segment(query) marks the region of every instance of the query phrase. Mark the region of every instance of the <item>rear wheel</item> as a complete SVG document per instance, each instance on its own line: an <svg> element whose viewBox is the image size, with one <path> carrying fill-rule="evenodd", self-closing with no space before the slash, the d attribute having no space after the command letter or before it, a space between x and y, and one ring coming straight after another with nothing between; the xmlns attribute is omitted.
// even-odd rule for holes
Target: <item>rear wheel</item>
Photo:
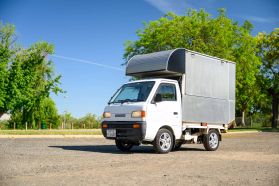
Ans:
<svg viewBox="0 0 279 186"><path fill-rule="evenodd" d="M116 147L120 150L126 152L130 150L133 146L133 144L131 143L120 140L115 140Z"/></svg>
<svg viewBox="0 0 279 186"><path fill-rule="evenodd" d="M173 146L173 136L171 132L167 129L160 129L157 134L153 143L154 148L157 153L167 153L171 151Z"/></svg>
<svg viewBox="0 0 279 186"><path fill-rule="evenodd" d="M219 145L219 134L217 130L210 130L207 135L204 136L203 143L204 146L207 151L214 151L218 149Z"/></svg>

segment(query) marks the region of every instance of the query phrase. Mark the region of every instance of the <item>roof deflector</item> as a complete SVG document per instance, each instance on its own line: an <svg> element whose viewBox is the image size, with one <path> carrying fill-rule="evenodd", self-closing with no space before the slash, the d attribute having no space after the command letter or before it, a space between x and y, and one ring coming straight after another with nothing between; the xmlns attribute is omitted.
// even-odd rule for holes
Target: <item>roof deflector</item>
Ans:
<svg viewBox="0 0 279 186"><path fill-rule="evenodd" d="M185 49L181 48L178 48L178 49L163 51L153 53L138 55L133 56L128 62L127 64L126 71L126 75L128 75L138 77L150 77L154 76L171 75L175 75L173 76L180 75L184 73L185 73Z"/></svg>

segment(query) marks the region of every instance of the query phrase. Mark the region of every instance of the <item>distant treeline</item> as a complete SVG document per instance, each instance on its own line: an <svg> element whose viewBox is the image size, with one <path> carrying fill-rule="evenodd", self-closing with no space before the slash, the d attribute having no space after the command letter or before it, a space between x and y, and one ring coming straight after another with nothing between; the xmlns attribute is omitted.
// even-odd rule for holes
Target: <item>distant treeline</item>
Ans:
<svg viewBox="0 0 279 186"><path fill-rule="evenodd" d="M26 122L27 123L22 123L21 120L16 120L14 116L11 120L5 121L0 121L0 129L52 129L96 129L100 128L101 118L102 117L97 117L96 115L89 113L82 117L78 118L73 117L70 113L67 113L62 115L58 115L57 120L51 121L47 120L43 120L39 123L35 125L32 125Z"/></svg>

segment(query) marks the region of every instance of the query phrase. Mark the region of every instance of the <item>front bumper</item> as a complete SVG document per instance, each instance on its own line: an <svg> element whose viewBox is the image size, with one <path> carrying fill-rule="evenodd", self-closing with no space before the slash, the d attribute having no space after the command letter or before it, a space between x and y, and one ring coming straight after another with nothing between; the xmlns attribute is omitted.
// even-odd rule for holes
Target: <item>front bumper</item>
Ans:
<svg viewBox="0 0 279 186"><path fill-rule="evenodd" d="M102 124L102 132L105 138L106 137L108 139L114 139L127 141L135 143L139 143L144 139L146 131L146 122L144 121L136 121L138 122L132 121L103 121ZM116 129L116 137L107 137L107 129ZM133 124L135 124L136 123L140 125L140 128L133 128ZM106 123L108 127L107 128L103 128L104 123L105 125Z"/></svg>

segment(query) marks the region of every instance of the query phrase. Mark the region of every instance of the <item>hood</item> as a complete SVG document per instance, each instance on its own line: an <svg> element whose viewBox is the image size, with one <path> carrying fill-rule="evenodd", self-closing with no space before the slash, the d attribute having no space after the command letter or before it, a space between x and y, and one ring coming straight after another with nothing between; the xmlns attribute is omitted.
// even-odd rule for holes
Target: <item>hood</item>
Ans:
<svg viewBox="0 0 279 186"><path fill-rule="evenodd" d="M111 113L111 117L109 118L105 118L106 121L138 121L142 119L138 118L132 118L131 115L132 112L135 111L145 110L145 104L143 103L124 103L122 104L111 104L105 107L104 111L106 112L110 112Z"/></svg>

